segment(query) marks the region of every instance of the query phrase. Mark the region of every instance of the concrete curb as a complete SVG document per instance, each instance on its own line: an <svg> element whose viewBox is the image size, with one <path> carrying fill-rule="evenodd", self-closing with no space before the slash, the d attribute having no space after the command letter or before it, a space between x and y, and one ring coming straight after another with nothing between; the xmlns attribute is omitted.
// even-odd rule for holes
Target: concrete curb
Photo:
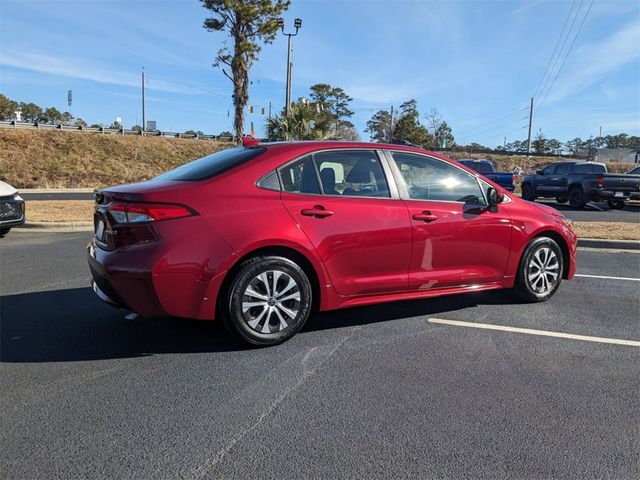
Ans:
<svg viewBox="0 0 640 480"><path fill-rule="evenodd" d="M41 231L57 231L76 232L93 231L94 227L93 222L28 222L18 228L26 230Z"/></svg>
<svg viewBox="0 0 640 480"><path fill-rule="evenodd" d="M632 240L618 240L598 239L578 238L578 247L598 248L605 249L637 250L640 250L640 241Z"/></svg>

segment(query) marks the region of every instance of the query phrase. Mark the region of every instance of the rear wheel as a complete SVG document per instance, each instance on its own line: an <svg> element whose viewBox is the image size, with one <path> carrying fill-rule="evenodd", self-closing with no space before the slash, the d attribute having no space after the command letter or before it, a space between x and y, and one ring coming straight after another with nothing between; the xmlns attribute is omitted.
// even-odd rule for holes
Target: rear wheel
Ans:
<svg viewBox="0 0 640 480"><path fill-rule="evenodd" d="M563 273L563 257L562 250L554 240L548 237L538 237L527 246L521 260L514 289L514 293L520 298L529 302L540 302L545 301L552 297L560 285Z"/></svg>
<svg viewBox="0 0 640 480"><path fill-rule="evenodd" d="M608 200L607 202L610 209L620 209L624 208L625 205L624 200Z"/></svg>
<svg viewBox="0 0 640 480"><path fill-rule="evenodd" d="M535 192L531 184L522 184L522 198L525 200L530 201L534 201L536 198Z"/></svg>
<svg viewBox="0 0 640 480"><path fill-rule="evenodd" d="M574 188L570 191L568 200L570 205L575 208L579 208L580 209L584 207L586 203L585 195L581 188Z"/></svg>
<svg viewBox="0 0 640 480"><path fill-rule="evenodd" d="M10 232L11 228L0 228L0 238L4 237L6 235Z"/></svg>
<svg viewBox="0 0 640 480"><path fill-rule="evenodd" d="M226 299L227 310L224 316L225 325L231 333L250 344L263 346L281 343L288 339L300 330L307 320L311 311L312 299L312 289L307 275L296 263L284 257L270 256L262 256L248 260L242 265L232 281Z"/></svg>
<svg viewBox="0 0 640 480"><path fill-rule="evenodd" d="M564 196L560 196L556 197L556 202L560 204L563 204L568 202L568 197Z"/></svg>

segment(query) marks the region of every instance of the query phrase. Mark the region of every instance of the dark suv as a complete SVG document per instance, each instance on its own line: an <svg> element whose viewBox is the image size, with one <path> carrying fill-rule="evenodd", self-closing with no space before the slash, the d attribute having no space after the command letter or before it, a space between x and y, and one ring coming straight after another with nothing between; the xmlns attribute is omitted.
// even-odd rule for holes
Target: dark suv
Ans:
<svg viewBox="0 0 640 480"><path fill-rule="evenodd" d="M609 174L604 164L592 162L576 161L566 161L548 165L542 170L538 170L535 175L525 176L522 181L522 199L533 201L538 197L548 197L555 198L558 203L568 203L575 208L582 208L589 201L606 201L611 209L623 209L625 200L640 198L640 175Z"/></svg>

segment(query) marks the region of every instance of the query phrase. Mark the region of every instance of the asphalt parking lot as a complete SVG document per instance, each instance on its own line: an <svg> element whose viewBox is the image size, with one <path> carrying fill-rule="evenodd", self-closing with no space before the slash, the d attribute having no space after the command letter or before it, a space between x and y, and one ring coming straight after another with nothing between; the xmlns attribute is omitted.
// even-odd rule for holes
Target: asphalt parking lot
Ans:
<svg viewBox="0 0 640 480"><path fill-rule="evenodd" d="M0 475L5 479L62 478L550 478L640 478L640 253L579 250L577 279L563 283L555 297L545 304L519 304L505 292L489 292L315 314L302 332L284 345L266 349L247 349L234 342L218 323L173 319L124 320L123 313L99 302L89 287L84 248L91 233L38 233L15 231L0 241L0 383ZM523 329L510 331L475 328L478 324ZM548 332L597 338L548 337ZM437 323L438 319L466 324Z"/></svg>

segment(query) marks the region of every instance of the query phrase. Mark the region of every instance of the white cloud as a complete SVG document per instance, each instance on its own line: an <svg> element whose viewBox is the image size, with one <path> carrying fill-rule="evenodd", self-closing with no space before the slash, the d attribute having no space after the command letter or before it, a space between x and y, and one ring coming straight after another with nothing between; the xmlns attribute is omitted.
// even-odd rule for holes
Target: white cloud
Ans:
<svg viewBox="0 0 640 480"><path fill-rule="evenodd" d="M28 51L13 47L3 49L3 53L0 57L0 66L17 68L40 73L62 77L93 81L99 83L125 86L139 88L141 83L139 73L124 72L110 69L101 66L85 63L34 51ZM186 86L182 86L159 80L153 80L149 85L149 89L184 94L198 94L202 92Z"/></svg>
<svg viewBox="0 0 640 480"><path fill-rule="evenodd" d="M576 51L573 60L566 64L558 79L559 80L549 95L546 103L553 103L580 92L602 80L607 79L622 67L631 62L637 61L640 57L640 21L635 21L628 24L612 35L600 41L584 45Z"/></svg>

